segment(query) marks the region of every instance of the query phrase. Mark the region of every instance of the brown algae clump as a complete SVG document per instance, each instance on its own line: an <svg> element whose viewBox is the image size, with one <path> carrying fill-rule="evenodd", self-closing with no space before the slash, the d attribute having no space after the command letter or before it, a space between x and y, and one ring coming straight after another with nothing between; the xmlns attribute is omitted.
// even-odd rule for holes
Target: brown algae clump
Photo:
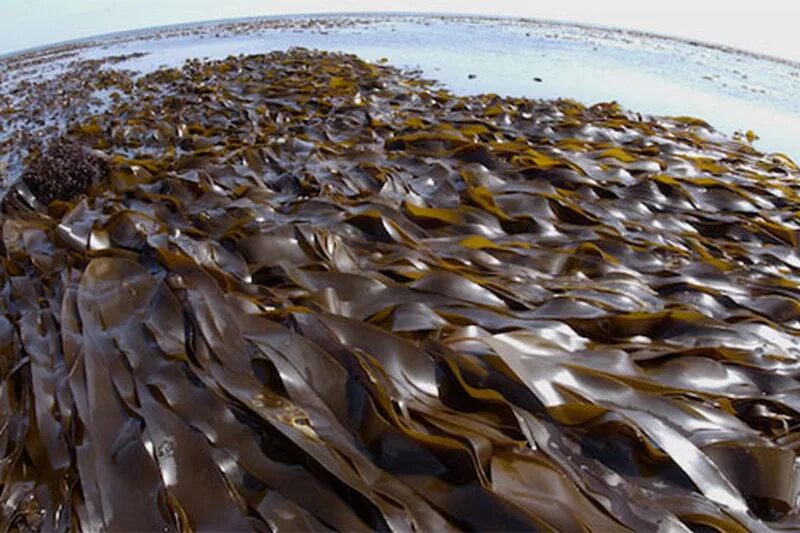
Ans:
<svg viewBox="0 0 800 533"><path fill-rule="evenodd" d="M125 87L109 110L72 124L59 144L29 165L23 181L40 202L9 202L2 219L3 254L0 282L0 476L4 528L72 530L475 530L652 531L670 526L725 531L798 529L797 480L800 295L797 210L800 172L787 157L763 154L693 118L642 118L610 103L589 107L567 100L548 102L485 95L461 98L417 78L352 56L300 50L187 64L118 83Z"/></svg>

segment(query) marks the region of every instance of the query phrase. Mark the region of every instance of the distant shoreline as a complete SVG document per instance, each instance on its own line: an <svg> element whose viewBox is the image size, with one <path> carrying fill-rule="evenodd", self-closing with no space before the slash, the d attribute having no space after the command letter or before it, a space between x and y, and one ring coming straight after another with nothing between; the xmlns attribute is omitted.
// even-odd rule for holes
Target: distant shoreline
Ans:
<svg viewBox="0 0 800 533"><path fill-rule="evenodd" d="M351 13L305 13L219 19L165 25L113 32L52 43L30 48L0 54L0 64L30 55L47 54L51 52L80 49L123 41L144 40L175 31L186 31L215 28L222 29L240 24L266 22L285 20L311 20L320 21L351 18L371 19L375 22L389 21L395 19L417 19L438 20L447 22L510 23L521 23L539 27L548 26L555 28L570 28L603 33L618 37L635 37L683 44L750 58L777 63L793 67L800 68L800 61L793 60L722 44L651 32L584 23L525 17L499 16L452 13L397 12L353 12Z"/></svg>

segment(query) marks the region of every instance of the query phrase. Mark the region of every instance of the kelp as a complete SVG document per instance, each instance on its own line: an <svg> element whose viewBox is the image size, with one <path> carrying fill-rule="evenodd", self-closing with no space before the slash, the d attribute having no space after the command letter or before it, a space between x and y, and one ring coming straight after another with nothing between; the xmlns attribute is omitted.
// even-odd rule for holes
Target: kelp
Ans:
<svg viewBox="0 0 800 533"><path fill-rule="evenodd" d="M589 107L567 100L545 102L489 95L458 97L427 81L347 55L296 50L188 64L142 76L108 111L74 124L64 137L105 154L109 177L77 196L50 201L21 183L10 191L4 203L0 305L0 475L3 527L8 530L424 530L698 531L797 530L798 522L800 259L797 252L799 169L784 156L762 154L740 139L728 139L697 118L643 118L612 103Z"/></svg>

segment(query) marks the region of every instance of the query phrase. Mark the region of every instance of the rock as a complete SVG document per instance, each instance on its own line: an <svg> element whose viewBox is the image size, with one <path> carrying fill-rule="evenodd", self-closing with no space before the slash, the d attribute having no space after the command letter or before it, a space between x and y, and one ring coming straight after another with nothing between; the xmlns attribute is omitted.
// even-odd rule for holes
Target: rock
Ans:
<svg viewBox="0 0 800 533"><path fill-rule="evenodd" d="M50 144L45 151L33 160L23 174L21 180L42 204L48 204L54 200L69 200L84 192L91 186L106 178L109 169L106 161L82 145L64 140L57 140Z"/></svg>

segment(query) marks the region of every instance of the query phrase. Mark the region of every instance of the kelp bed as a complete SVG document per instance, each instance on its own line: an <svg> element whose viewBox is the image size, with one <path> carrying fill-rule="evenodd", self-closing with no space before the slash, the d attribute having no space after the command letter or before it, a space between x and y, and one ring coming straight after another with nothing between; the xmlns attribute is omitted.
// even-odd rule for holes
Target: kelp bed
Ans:
<svg viewBox="0 0 800 533"><path fill-rule="evenodd" d="M4 200L0 334L0 472L4 529L115 530L548 530L733 531L798 528L797 450L800 446L798 198L800 171L786 156L760 154L742 139L727 139L696 118L643 118L610 103L586 107L571 101L544 102L494 96L457 97L419 78L351 56L300 50L188 64L131 80L125 73L77 80L76 88L101 83L114 97L110 110L74 124L59 142L93 148L92 165L63 165L64 183L75 184L74 173L109 169L102 181L34 190L37 163Z"/></svg>

